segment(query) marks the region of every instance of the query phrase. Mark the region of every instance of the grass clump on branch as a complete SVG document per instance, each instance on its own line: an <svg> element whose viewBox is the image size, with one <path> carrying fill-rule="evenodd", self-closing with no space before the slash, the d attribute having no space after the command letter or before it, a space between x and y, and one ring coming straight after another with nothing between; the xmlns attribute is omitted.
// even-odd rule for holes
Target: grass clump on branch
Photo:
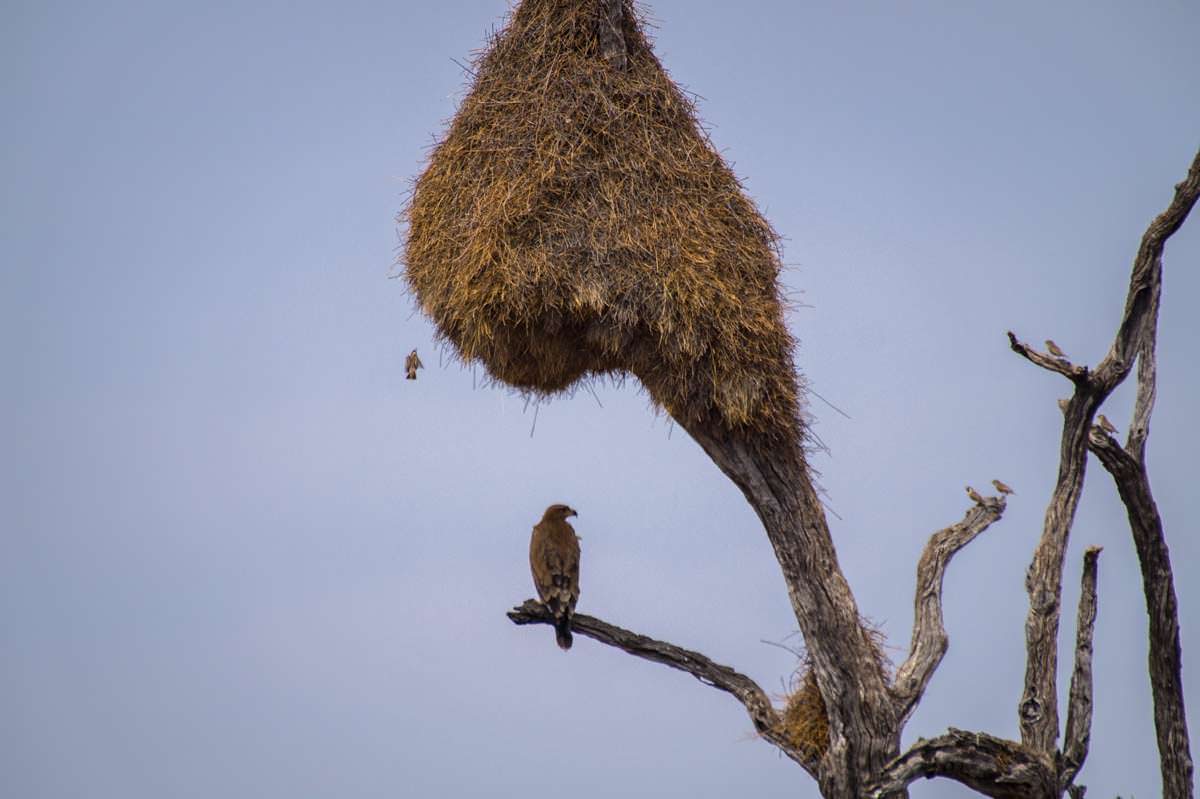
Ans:
<svg viewBox="0 0 1200 799"><path fill-rule="evenodd" d="M679 420L715 417L730 429L747 429L794 438L800 435L796 378L778 285L780 262L776 236L703 132L690 100L675 86L653 53L631 2L622 3L617 27L626 50L619 64L604 56L602 38L607 0L523 0L474 65L474 80L443 140L436 146L404 213L406 279L422 308L464 360L481 362L493 378L536 396L558 393L582 379L633 373L658 405Z"/></svg>
<svg viewBox="0 0 1200 799"><path fill-rule="evenodd" d="M784 702L777 731L805 758L814 761L823 757L829 747L829 725L828 712L816 680L816 674L811 657L806 652L795 652L800 659L800 664L792 676L789 690L783 698ZM871 651L881 670L886 674L891 674L892 664L886 652L886 637L881 628L864 618L862 624Z"/></svg>

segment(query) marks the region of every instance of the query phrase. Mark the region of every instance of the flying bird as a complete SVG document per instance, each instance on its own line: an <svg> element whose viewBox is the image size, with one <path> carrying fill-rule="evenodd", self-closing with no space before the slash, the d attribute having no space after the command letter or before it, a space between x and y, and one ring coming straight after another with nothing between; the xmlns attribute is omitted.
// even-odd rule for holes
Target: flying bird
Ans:
<svg viewBox="0 0 1200 799"><path fill-rule="evenodd" d="M995 479L991 481L996 490L1005 495L1009 495L1015 493L1008 485L1001 481Z"/></svg>
<svg viewBox="0 0 1200 799"><path fill-rule="evenodd" d="M1047 339L1045 342L1046 347L1050 354L1056 357L1063 358L1067 357L1061 349L1053 340Z"/></svg>
<svg viewBox="0 0 1200 799"><path fill-rule="evenodd" d="M1104 414L1098 414L1096 418L1099 426L1107 433L1116 435L1117 430Z"/></svg>
<svg viewBox="0 0 1200 799"><path fill-rule="evenodd" d="M424 367L417 353L417 350L414 348L405 359L405 364L406 380L417 380L417 370Z"/></svg>
<svg viewBox="0 0 1200 799"><path fill-rule="evenodd" d="M540 599L554 617L557 643L562 650L569 650L572 645L571 620L579 595L580 544L573 528L566 520L569 516L579 516L575 510L564 504L553 504L546 509L540 522L533 527L530 545L530 562L533 581Z"/></svg>
<svg viewBox="0 0 1200 799"><path fill-rule="evenodd" d="M983 496L978 493L975 489L970 486L966 486L966 491L971 500L978 504L985 504L985 500Z"/></svg>

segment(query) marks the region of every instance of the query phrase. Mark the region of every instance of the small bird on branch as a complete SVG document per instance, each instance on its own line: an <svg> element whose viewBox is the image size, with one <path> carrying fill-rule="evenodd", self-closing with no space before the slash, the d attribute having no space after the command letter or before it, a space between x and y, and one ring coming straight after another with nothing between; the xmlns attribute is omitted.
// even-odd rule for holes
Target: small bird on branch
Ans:
<svg viewBox="0 0 1200 799"><path fill-rule="evenodd" d="M1015 493L1012 488L1003 482L997 479L991 481L996 490L1005 495L1010 495Z"/></svg>
<svg viewBox="0 0 1200 799"><path fill-rule="evenodd" d="M1045 342L1046 347L1050 354L1059 358L1066 358L1065 354L1057 344L1053 340L1047 339Z"/></svg>
<svg viewBox="0 0 1200 799"><path fill-rule="evenodd" d="M405 359L405 364L406 380L417 380L417 370L424 367L417 353L417 350L414 348Z"/></svg>
<svg viewBox="0 0 1200 799"><path fill-rule="evenodd" d="M1104 432L1114 435L1117 433L1117 429L1104 414L1098 414L1096 418L1097 424Z"/></svg>
<svg viewBox="0 0 1200 799"><path fill-rule="evenodd" d="M530 562L534 585L543 604L554 617L557 643L562 650L569 650L572 645L571 620L579 595L580 546L578 537L566 519L579 514L566 504L553 504L546 509L540 522L534 526L530 544Z"/></svg>
<svg viewBox="0 0 1200 799"><path fill-rule="evenodd" d="M965 487L967 493L971 500L978 504L982 505L985 504L985 500L983 496L978 493L974 488L969 485Z"/></svg>

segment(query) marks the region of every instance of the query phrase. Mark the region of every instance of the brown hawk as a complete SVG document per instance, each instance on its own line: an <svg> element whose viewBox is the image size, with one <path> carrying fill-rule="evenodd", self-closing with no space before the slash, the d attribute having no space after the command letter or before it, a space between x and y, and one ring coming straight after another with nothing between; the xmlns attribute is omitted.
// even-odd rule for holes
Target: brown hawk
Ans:
<svg viewBox="0 0 1200 799"><path fill-rule="evenodd" d="M530 563L534 585L542 602L555 618L556 639L560 649L569 650L573 642L570 625L579 594L580 544L573 528L566 520L569 516L579 516L575 510L564 504L553 504L547 508L540 522L533 527L530 545Z"/></svg>
<svg viewBox="0 0 1200 799"><path fill-rule="evenodd" d="M417 353L417 349L413 349L406 358L405 362L406 380L417 380L417 370L424 367Z"/></svg>

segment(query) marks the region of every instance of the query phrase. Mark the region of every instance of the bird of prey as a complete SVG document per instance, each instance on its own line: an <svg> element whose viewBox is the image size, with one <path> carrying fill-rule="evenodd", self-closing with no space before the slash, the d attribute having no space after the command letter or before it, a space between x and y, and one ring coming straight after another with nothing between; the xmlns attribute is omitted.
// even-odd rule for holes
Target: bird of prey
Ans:
<svg viewBox="0 0 1200 799"><path fill-rule="evenodd" d="M978 504L985 504L985 499L975 489L970 486L966 486L966 491L971 500Z"/></svg>
<svg viewBox="0 0 1200 799"><path fill-rule="evenodd" d="M406 380L417 380L417 370L424 367L417 353L415 347L406 358L405 364Z"/></svg>
<svg viewBox="0 0 1200 799"><path fill-rule="evenodd" d="M557 643L561 649L568 650L572 645L571 620L579 595L580 546L578 537L566 519L579 514L566 504L553 504L546 509L542 518L533 528L530 546L530 562L534 585L542 602L554 617Z"/></svg>
<svg viewBox="0 0 1200 799"><path fill-rule="evenodd" d="M1065 354L1057 344L1053 340L1047 339L1045 342L1046 347L1050 354L1059 358L1066 358Z"/></svg>
<svg viewBox="0 0 1200 799"><path fill-rule="evenodd" d="M1015 493L1009 486L1000 480L995 479L991 481L996 490L1005 495L1009 495Z"/></svg>
<svg viewBox="0 0 1200 799"><path fill-rule="evenodd" d="M1098 414L1096 418L1098 424L1107 434L1116 434L1117 430L1104 414Z"/></svg>

